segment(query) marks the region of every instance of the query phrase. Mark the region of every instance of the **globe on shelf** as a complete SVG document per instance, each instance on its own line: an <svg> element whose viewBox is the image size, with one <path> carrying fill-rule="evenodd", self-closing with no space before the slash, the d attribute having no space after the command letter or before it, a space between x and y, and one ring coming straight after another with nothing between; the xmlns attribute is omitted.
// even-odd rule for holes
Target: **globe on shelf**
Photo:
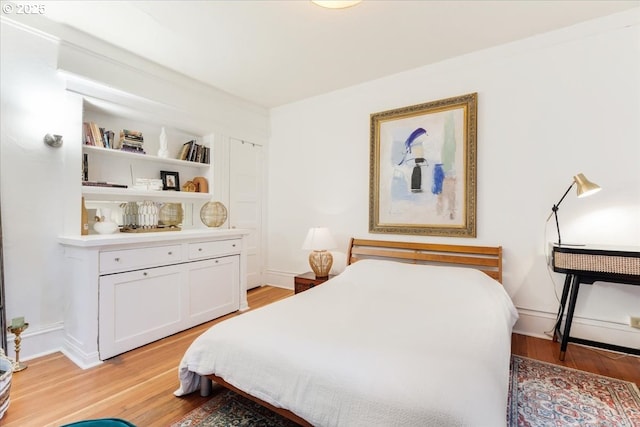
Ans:
<svg viewBox="0 0 640 427"><path fill-rule="evenodd" d="M216 201L214 202L208 202L203 205L200 211L200 217L202 222L209 227L219 227L224 224L227 218L227 210L225 206L220 202Z"/></svg>

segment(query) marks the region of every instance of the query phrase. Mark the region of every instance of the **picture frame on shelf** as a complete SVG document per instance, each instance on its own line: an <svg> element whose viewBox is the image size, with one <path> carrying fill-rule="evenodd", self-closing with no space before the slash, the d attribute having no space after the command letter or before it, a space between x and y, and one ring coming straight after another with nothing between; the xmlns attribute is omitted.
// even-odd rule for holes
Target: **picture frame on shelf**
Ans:
<svg viewBox="0 0 640 427"><path fill-rule="evenodd" d="M163 185L163 190L167 190L180 191L179 176L179 172L169 171L160 171Z"/></svg>
<svg viewBox="0 0 640 427"><path fill-rule="evenodd" d="M369 232L382 233L461 237L476 237L476 146L477 92L464 95L372 114L370 126L370 179Z"/></svg>

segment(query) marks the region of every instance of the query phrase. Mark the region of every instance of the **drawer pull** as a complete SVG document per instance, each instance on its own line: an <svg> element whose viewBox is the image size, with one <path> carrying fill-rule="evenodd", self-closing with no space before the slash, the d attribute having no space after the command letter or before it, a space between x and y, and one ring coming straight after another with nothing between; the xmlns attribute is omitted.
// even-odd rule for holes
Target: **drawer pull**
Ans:
<svg viewBox="0 0 640 427"><path fill-rule="evenodd" d="M236 245L237 244L232 244L232 248L233 246L235 249Z"/></svg>
<svg viewBox="0 0 640 427"><path fill-rule="evenodd" d="M168 255L172 255L172 252L170 251L169 250Z"/></svg>
<svg viewBox="0 0 640 427"><path fill-rule="evenodd" d="M216 258L215 263L219 263L219 259L218 261Z"/></svg>
<svg viewBox="0 0 640 427"><path fill-rule="evenodd" d="M143 276L147 276L149 274L147 272L143 272Z"/></svg>
<svg viewBox="0 0 640 427"><path fill-rule="evenodd" d="M115 258L114 259L115 262L120 262L120 258L117 257Z"/></svg>
<svg viewBox="0 0 640 427"><path fill-rule="evenodd" d="M201 252L202 250L202 248L198 248L198 251Z"/></svg>

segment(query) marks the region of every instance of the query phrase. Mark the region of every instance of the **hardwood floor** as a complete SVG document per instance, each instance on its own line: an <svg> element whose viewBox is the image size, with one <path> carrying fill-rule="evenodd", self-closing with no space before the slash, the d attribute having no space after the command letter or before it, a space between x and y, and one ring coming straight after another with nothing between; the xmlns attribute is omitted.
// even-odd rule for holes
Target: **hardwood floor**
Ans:
<svg viewBox="0 0 640 427"><path fill-rule="evenodd" d="M172 393L178 387L177 368L182 356L192 341L213 324L236 314L232 314L110 359L101 365L87 370L80 369L60 353L50 355L28 361L29 368L14 375L11 391L11 404L0 424L4 427L29 427L56 426L84 419L114 417L126 419L140 427L155 426L168 426L207 400L196 393L183 397L175 397ZM558 360L559 345L553 341L513 334L512 353L524 356L634 382L640 385L640 358L591 349L570 344L564 362ZM249 304L253 309L292 295L293 291L266 286L249 291Z"/></svg>

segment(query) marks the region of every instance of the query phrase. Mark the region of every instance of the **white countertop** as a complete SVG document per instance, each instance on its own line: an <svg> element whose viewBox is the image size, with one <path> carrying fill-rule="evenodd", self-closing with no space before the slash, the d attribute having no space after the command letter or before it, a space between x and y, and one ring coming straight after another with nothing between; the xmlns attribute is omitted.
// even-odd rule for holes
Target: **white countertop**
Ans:
<svg viewBox="0 0 640 427"><path fill-rule="evenodd" d="M83 236L79 235L65 235L57 237L61 245L90 248L111 246L134 243L163 242L171 242L204 238L226 238L241 237L250 233L248 229L189 229L178 231L146 232L140 233L129 233L117 232L113 234L100 234Z"/></svg>

